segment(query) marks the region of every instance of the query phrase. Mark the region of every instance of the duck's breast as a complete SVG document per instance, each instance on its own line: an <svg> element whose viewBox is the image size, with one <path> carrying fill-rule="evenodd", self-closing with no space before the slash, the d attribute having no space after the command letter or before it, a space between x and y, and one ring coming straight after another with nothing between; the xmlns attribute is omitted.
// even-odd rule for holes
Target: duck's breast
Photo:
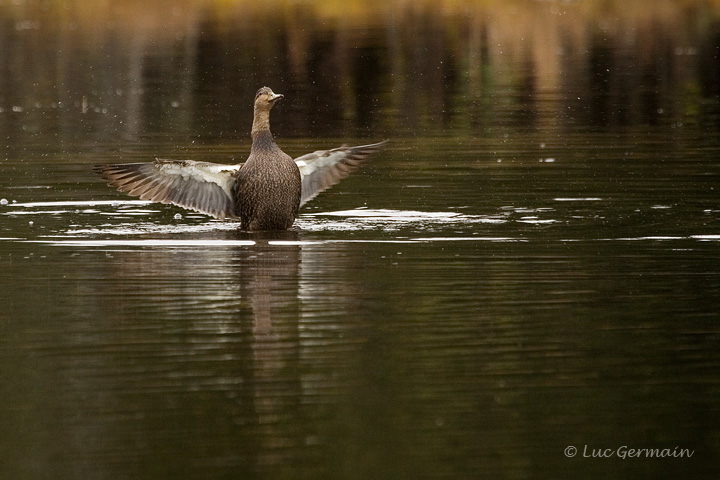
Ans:
<svg viewBox="0 0 720 480"><path fill-rule="evenodd" d="M302 189L300 173L298 167L292 159L283 153L282 156L277 155L272 158L257 158L249 159L238 174L237 189L235 197L242 224L242 228L250 230L283 230L292 226L299 208Z"/></svg>

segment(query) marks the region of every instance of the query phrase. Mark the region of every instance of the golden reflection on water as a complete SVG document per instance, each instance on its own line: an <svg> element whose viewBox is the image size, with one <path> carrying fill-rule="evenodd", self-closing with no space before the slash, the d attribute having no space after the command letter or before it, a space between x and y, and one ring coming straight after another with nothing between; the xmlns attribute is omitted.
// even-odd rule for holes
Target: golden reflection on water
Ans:
<svg viewBox="0 0 720 480"><path fill-rule="evenodd" d="M702 123L708 99L718 96L720 73L716 62L720 1L687 1L623 2L484 1L306 2L274 1L78 2L31 2L0 6L0 22L7 38L0 59L7 78L0 87L0 124L23 135L53 132L64 139L85 131L96 141L123 134L127 140L148 131L193 132L244 137L250 117L242 114L258 85L269 84L288 95L279 130L287 136L328 136L392 132L403 135L432 130L458 135L474 134L492 121L546 129L612 125ZM21 116L23 129L10 117Z"/></svg>

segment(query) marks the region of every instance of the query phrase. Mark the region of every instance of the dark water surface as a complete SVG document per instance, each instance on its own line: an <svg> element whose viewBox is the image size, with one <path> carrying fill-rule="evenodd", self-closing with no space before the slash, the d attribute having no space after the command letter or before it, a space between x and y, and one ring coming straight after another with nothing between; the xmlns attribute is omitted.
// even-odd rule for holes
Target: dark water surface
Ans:
<svg viewBox="0 0 720 480"><path fill-rule="evenodd" d="M496 7L390 3L336 12L332 2L269 9L194 2L121 7L16 2L0 6L4 48L0 54L0 336L0 479L221 478L716 478L720 471L720 148L720 12L701 2L659 2L653 13L633 5L603 8L604 2L508 2ZM303 209L293 231L275 234L239 232L234 224L168 206L141 202L113 191L91 174L95 162L150 160L156 156L232 163L248 155L252 94L264 83L287 96L272 113L280 146L294 156L319 148L389 138L391 145L368 165ZM693 452L681 458L621 458L623 447Z"/></svg>

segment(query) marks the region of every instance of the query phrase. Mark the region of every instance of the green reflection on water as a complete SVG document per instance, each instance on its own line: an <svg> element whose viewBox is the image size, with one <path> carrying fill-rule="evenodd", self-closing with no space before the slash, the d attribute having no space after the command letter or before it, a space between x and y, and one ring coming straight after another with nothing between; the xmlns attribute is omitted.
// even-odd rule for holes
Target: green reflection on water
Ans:
<svg viewBox="0 0 720 480"><path fill-rule="evenodd" d="M179 2L171 7L161 2L113 4L79 1L0 7L6 46L0 54L6 78L0 92L0 127L16 140L4 147L15 152L18 141L39 142L70 150L89 145L142 143L146 135L166 135L183 146L225 138L245 140L251 122L249 106L258 85L270 84L289 99L276 113L275 131L281 136L442 136L475 137L499 130L532 129L558 132L634 125L702 125L718 115L717 27L720 11L707 2L653 2L653 9L640 2L498 2L416 2L358 3L355 8L338 10L333 2L300 3L270 2L260 8L251 2L233 3Z"/></svg>

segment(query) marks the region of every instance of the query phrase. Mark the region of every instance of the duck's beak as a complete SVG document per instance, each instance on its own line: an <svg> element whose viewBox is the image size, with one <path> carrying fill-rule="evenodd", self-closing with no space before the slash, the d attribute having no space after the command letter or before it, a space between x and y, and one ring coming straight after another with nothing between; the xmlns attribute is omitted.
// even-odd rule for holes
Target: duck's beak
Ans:
<svg viewBox="0 0 720 480"><path fill-rule="evenodd" d="M274 103L275 101L285 97L281 94L272 93L269 97L269 101Z"/></svg>

